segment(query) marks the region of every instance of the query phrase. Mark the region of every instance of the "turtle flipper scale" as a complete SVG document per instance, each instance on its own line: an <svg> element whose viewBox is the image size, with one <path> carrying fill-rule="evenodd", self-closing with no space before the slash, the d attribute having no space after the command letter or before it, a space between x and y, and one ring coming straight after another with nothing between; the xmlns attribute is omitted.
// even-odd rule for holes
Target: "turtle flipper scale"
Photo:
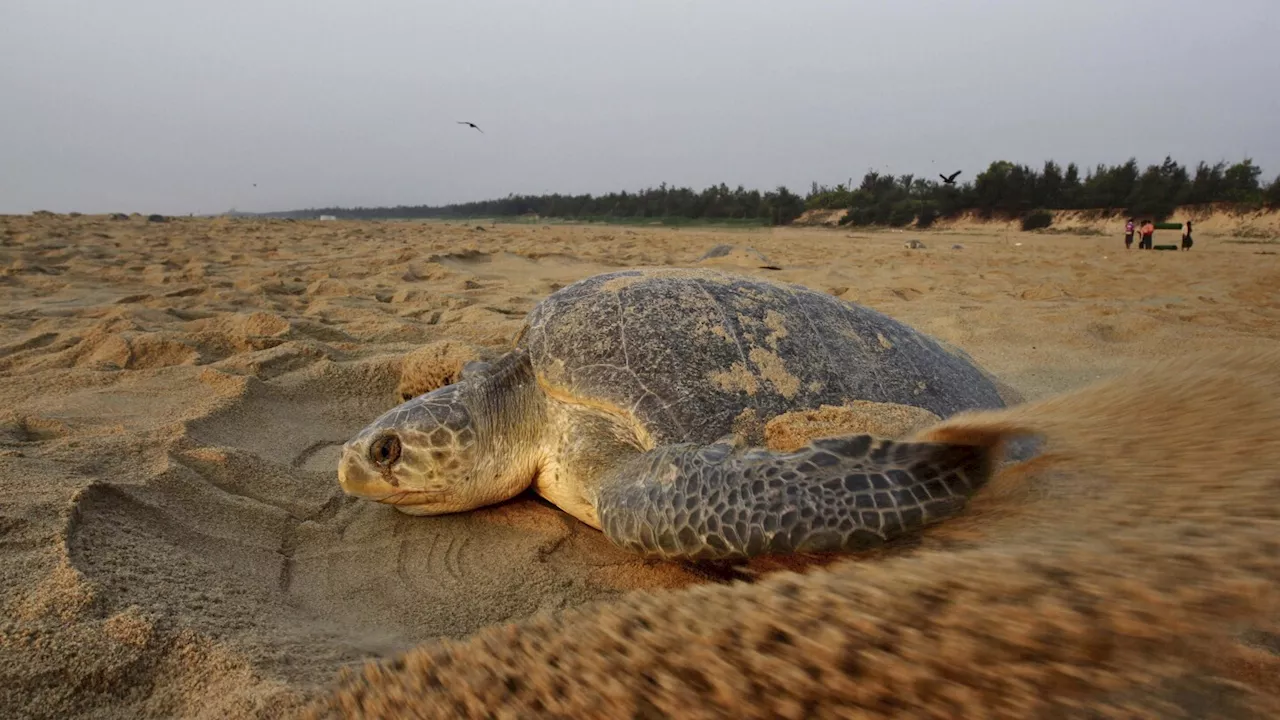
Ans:
<svg viewBox="0 0 1280 720"><path fill-rule="evenodd" d="M664 446L643 454L615 469L601 486L596 504L603 532L617 545L650 557L695 560L725 560L772 554L850 551L872 547L958 513L970 495L989 479L992 466L991 449L986 446L897 441L860 435L818 440L795 452L777 453L756 448L731 453L723 442L707 446L689 444Z"/></svg>

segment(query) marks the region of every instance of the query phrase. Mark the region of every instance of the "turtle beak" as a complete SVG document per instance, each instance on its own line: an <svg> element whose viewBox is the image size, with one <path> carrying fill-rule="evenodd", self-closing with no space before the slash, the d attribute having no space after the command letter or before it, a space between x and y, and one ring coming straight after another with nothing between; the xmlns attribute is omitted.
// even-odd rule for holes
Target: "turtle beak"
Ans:
<svg viewBox="0 0 1280 720"><path fill-rule="evenodd" d="M344 453L338 467L338 482L343 491L352 496L375 499L381 498L396 490L379 474L370 471L363 463L359 462L357 453L348 449Z"/></svg>

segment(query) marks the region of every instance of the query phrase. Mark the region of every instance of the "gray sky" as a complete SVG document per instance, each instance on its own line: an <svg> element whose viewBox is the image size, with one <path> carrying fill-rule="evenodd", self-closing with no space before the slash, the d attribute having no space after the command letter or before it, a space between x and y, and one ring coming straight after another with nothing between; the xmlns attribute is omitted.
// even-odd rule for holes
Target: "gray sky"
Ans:
<svg viewBox="0 0 1280 720"><path fill-rule="evenodd" d="M990 161L1114 163L1135 155L1144 165L1170 154L1185 164L1253 156L1269 181L1280 169L1280 3L1275 0L556 0L218 0L1 0L0 13L0 212L61 211L219 212L341 205L439 204L526 192L597 192L669 183L700 188L713 183L806 190L811 180L833 185L872 168L928 174L961 168L968 181ZM455 124L457 119L477 122L486 134Z"/></svg>

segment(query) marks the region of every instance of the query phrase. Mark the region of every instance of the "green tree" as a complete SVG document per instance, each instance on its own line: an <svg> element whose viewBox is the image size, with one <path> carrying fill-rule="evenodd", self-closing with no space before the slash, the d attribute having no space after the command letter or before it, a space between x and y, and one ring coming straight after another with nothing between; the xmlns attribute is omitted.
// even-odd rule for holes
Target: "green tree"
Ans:
<svg viewBox="0 0 1280 720"><path fill-rule="evenodd" d="M1258 202L1261 198L1259 180L1262 170L1254 164L1250 158L1246 158L1226 169L1223 180L1226 187L1223 193L1223 199L1229 202Z"/></svg>
<svg viewBox="0 0 1280 720"><path fill-rule="evenodd" d="M927 227L940 217L952 217L967 211L1025 219L1032 210L1084 209L1126 210L1162 218L1179 205L1220 202L1263 203L1280 208L1280 177L1265 186L1260 182L1261 170L1249 157L1235 164L1199 162L1192 173L1168 156L1159 164L1140 170L1134 158L1115 166L1099 164L1082 174L1078 164L1068 163L1064 170L1056 161L1046 160L1041 169L1006 161L993 162L970 182L949 185L925 178L868 171L857 185L842 184L830 187L813 182L803 198L782 186L766 192L722 183L698 190L661 183L658 187L593 194L508 195L502 198L439 206L324 208L270 214L285 217L332 215L344 218L460 218L514 216L536 213L542 216L584 220L598 219L725 220L787 224L808 208L848 208L844 221L853 224L904 225L914 220L919 227Z"/></svg>
<svg viewBox="0 0 1280 720"><path fill-rule="evenodd" d="M1267 187L1264 192L1264 202L1271 208L1280 208L1280 175L1278 175Z"/></svg>

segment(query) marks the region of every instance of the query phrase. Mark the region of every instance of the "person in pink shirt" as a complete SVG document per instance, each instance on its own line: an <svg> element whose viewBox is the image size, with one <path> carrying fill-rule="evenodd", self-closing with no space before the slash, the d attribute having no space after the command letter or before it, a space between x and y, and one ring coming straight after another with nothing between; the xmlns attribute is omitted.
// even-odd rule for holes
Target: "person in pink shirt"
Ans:
<svg viewBox="0 0 1280 720"><path fill-rule="evenodd" d="M1125 233L1124 240L1126 249L1130 249L1133 241L1135 227L1134 218L1129 218L1125 226Z"/></svg>

